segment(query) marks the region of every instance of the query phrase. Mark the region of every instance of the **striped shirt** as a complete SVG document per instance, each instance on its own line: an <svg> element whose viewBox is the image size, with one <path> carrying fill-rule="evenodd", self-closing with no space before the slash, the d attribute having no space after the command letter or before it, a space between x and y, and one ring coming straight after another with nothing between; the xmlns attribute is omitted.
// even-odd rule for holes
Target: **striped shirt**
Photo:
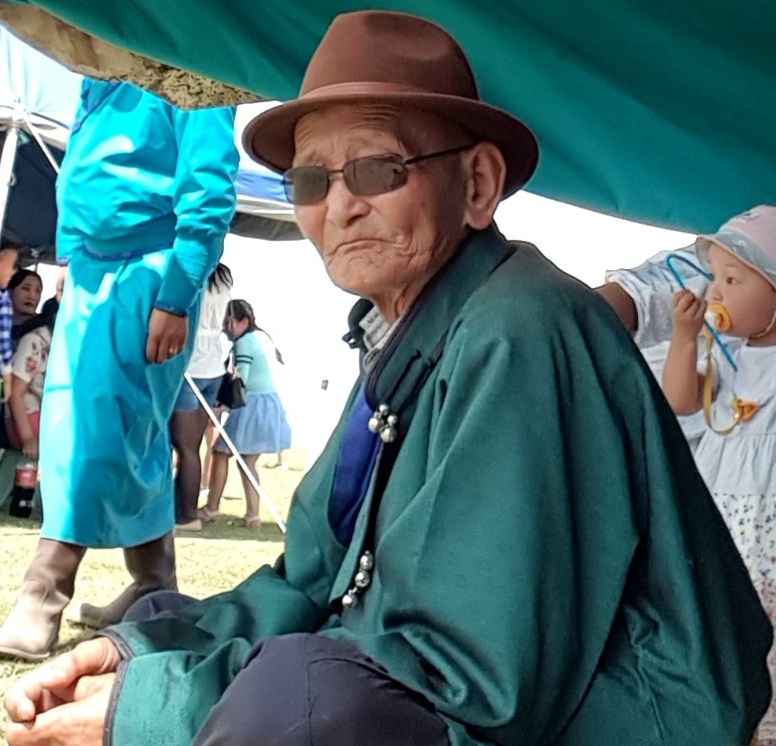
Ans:
<svg viewBox="0 0 776 746"><path fill-rule="evenodd" d="M4 368L12 364L14 350L14 346L12 337L13 317L13 312L12 305L9 293L5 290L0 290L0 363Z"/></svg>

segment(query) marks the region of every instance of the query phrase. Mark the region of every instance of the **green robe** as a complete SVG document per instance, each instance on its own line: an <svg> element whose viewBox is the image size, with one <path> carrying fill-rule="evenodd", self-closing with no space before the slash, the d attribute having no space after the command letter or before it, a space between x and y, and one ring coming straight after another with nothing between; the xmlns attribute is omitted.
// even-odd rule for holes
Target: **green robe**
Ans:
<svg viewBox="0 0 776 746"><path fill-rule="evenodd" d="M649 370L608 306L580 283L562 274L528 244L509 244L492 229L472 236L410 310L374 369L368 390L399 413L400 439L381 456L395 460L386 480L375 480L359 516L349 549L338 544L327 520L327 503L347 410L320 459L298 487L289 518L285 553L274 568L263 567L232 591L194 604L176 616L120 625L109 631L129 660L121 665L109 723L113 745L186 746L237 672L251 647L264 636L313 630L353 642L409 686L425 694L448 723L451 745L671 746L744 746L768 704L770 688L765 659L773 634L734 545L695 468L684 439ZM340 613L339 601L351 585L362 550L375 549L374 579L356 607ZM366 517L377 500L375 484L382 486L373 540L367 543Z"/></svg>

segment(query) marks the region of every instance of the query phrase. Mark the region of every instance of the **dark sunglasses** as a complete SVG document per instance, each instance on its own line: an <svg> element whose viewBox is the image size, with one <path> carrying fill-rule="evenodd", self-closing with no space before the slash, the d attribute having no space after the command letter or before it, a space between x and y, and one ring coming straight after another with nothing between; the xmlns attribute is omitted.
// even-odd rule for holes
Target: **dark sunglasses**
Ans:
<svg viewBox="0 0 776 746"><path fill-rule="evenodd" d="M333 174L342 174L346 186L354 196L367 196L381 194L399 189L406 183L408 176L408 166L427 160L454 154L470 149L474 144L469 144L406 159L397 154L385 154L362 157L349 161L340 169L329 169L324 166L315 165L294 167L283 173L283 183L287 198L293 205L312 205L326 198Z"/></svg>

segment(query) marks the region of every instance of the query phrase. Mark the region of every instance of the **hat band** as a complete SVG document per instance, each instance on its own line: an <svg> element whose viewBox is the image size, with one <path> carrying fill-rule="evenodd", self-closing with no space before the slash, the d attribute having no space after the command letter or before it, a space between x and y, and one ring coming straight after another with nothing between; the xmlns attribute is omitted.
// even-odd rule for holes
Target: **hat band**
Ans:
<svg viewBox="0 0 776 746"><path fill-rule="evenodd" d="M380 95L396 93L417 94L441 96L438 91L429 91L428 89L410 85L386 82L371 82L355 81L350 82L330 84L302 93L299 98L300 100L319 98L358 95ZM447 94L478 101L480 99L464 94Z"/></svg>

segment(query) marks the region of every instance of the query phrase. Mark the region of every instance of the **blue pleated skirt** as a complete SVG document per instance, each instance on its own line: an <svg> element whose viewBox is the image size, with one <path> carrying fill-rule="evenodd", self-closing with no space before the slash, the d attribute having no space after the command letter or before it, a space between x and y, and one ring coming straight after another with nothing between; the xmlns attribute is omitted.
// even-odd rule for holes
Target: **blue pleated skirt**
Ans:
<svg viewBox="0 0 776 746"><path fill-rule="evenodd" d="M224 429L241 455L276 453L289 448L291 444L291 431L281 399L275 391L271 393L247 393L245 406L231 411L227 418ZM228 453L229 451L223 438L219 437L214 447L217 452Z"/></svg>

